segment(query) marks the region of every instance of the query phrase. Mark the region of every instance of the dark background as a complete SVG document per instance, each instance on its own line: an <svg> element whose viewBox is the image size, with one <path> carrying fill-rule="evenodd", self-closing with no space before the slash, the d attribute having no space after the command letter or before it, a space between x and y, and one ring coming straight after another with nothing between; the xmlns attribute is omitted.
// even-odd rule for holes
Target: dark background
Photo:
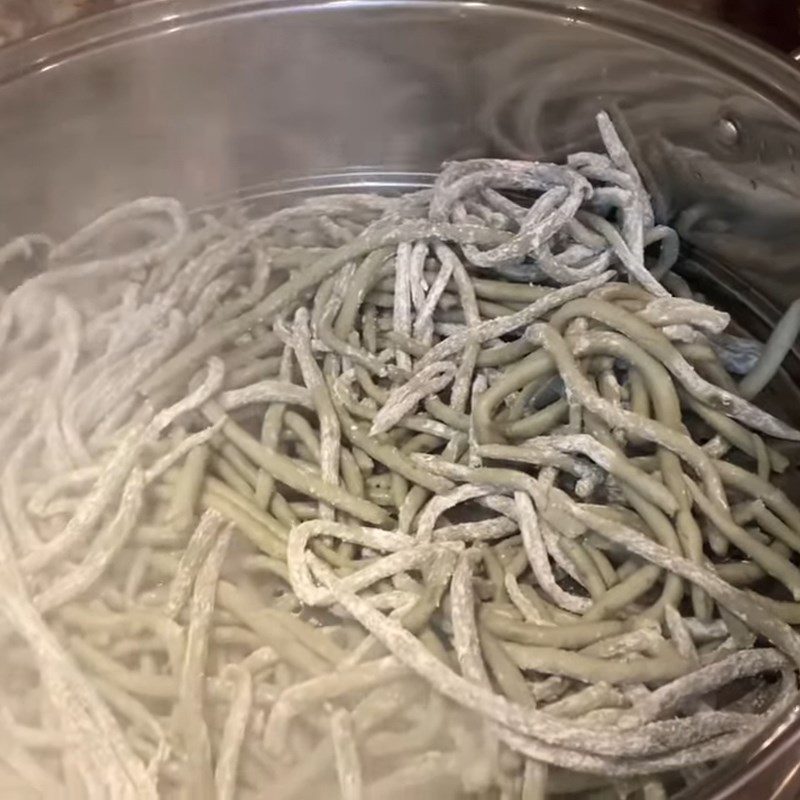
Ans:
<svg viewBox="0 0 800 800"><path fill-rule="evenodd" d="M786 52L800 47L800 0L650 0L655 3L722 21L772 45ZM132 0L0 0L0 44L33 34L81 15L89 14L136 1Z"/></svg>
<svg viewBox="0 0 800 800"><path fill-rule="evenodd" d="M793 0L673 0L672 2L661 0L652 0L656 4L685 9L693 13L721 20L784 51L790 51L800 47L800 2Z"/></svg>

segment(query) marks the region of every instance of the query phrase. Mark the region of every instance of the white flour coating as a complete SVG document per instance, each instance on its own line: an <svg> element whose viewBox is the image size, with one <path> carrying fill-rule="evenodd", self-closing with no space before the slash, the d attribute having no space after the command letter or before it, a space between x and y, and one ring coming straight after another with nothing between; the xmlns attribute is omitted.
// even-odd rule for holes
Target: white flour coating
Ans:
<svg viewBox="0 0 800 800"><path fill-rule="evenodd" d="M192 216L169 198L146 198L114 209L61 244L33 233L0 248L0 269L30 278L0 298L0 446L0 560L4 654L0 692L0 728L8 742L0 762L0 784L8 795L143 798L190 796L245 800L264 790L283 800L314 796L335 777L345 800L422 792L543 800L574 785L602 796L632 791L659 800L765 731L794 703L800 659L799 605L776 594L786 588L800 598L800 511L779 487L794 465L767 436L798 439L798 431L748 400L772 379L796 336L796 308L766 345L727 332L730 315L708 305L683 276L679 234L663 223L663 197L636 165L640 158L630 130L598 116L604 153L575 153L561 164L489 158L447 163L432 187L393 198L367 194L326 195L252 219L257 205Z"/></svg>

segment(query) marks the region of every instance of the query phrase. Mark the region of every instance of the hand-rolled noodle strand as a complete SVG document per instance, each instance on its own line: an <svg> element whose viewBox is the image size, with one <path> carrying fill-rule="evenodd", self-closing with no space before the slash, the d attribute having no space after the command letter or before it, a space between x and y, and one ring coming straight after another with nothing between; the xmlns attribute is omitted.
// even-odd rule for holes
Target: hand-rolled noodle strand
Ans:
<svg viewBox="0 0 800 800"><path fill-rule="evenodd" d="M358 752L350 713L343 709L335 709L331 715L331 735L333 743L340 790L343 800L360 800L363 796L363 780Z"/></svg>
<svg viewBox="0 0 800 800"><path fill-rule="evenodd" d="M190 618L186 640L186 647L181 672L178 696L177 721L180 736L185 742L187 754L187 785L193 787L195 796L207 795L213 782L209 736L203 713L203 704L201 684L206 671L205 662L207 658L211 620L214 608L214 598L221 569L231 537L231 531L229 527L220 533L197 575L190 604Z"/></svg>
<svg viewBox="0 0 800 800"><path fill-rule="evenodd" d="M225 667L221 674L221 678L231 678L235 683L235 689L223 730L218 756L215 767L214 780L218 800L234 800L236 789L238 768L242 745L247 733L247 723L252 711L252 677L249 671L241 666L230 664Z"/></svg>
<svg viewBox="0 0 800 800"><path fill-rule="evenodd" d="M772 332L757 363L739 383L738 390L742 397L753 398L769 383L776 374L785 358L796 342L800 328L800 301L795 300L787 310Z"/></svg>

